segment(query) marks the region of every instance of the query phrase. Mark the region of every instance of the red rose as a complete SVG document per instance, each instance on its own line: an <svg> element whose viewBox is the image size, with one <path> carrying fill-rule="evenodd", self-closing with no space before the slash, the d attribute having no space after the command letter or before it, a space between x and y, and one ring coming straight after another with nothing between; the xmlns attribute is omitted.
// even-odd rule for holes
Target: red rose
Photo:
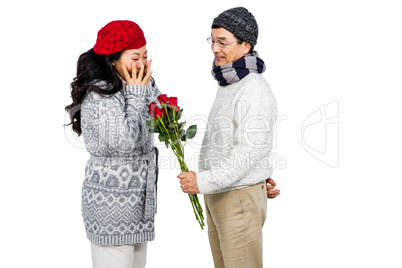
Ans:
<svg viewBox="0 0 402 268"><path fill-rule="evenodd" d="M166 112L165 108L161 108L162 118L166 116Z"/></svg>
<svg viewBox="0 0 402 268"><path fill-rule="evenodd" d="M165 104L168 100L168 98L166 94L162 94L157 97L158 101L162 104Z"/></svg>
<svg viewBox="0 0 402 268"><path fill-rule="evenodd" d="M177 106L177 97L171 97L167 100L169 100L169 103L172 109L175 109L175 106Z"/></svg>
<svg viewBox="0 0 402 268"><path fill-rule="evenodd" d="M179 106L175 106L177 107L175 110L175 112L177 112L181 109L180 108Z"/></svg>
<svg viewBox="0 0 402 268"><path fill-rule="evenodd" d="M161 110L160 110L155 102L151 102L153 103L149 104L149 111L148 111L151 116L156 119L158 119L163 118L163 114Z"/></svg>
<svg viewBox="0 0 402 268"><path fill-rule="evenodd" d="M156 103L154 102L153 102L148 105L149 109L149 112L152 116L152 113L150 113L156 109L158 109L158 107Z"/></svg>

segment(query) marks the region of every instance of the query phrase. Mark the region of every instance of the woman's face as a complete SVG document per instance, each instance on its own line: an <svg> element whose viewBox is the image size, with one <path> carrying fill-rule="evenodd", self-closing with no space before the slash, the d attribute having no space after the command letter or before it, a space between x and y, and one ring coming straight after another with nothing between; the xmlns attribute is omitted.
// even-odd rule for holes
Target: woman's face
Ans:
<svg viewBox="0 0 402 268"><path fill-rule="evenodd" d="M123 65L125 65L130 75L132 74L132 70L133 68L140 69L142 65L143 66L145 67L147 63L147 53L146 46L144 46L138 49L132 49L123 51L123 52L120 58L114 62L113 63L114 68L122 79L126 79L125 78L123 70Z"/></svg>

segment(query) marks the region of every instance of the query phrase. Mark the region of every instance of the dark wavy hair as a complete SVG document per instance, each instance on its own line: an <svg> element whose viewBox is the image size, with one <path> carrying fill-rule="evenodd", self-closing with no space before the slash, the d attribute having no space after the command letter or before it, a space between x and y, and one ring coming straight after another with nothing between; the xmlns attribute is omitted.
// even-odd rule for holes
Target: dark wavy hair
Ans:
<svg viewBox="0 0 402 268"><path fill-rule="evenodd" d="M80 108L83 100L89 92L93 91L103 95L112 95L119 91L122 87L122 81L113 67L113 62L120 59L123 51L118 52L110 55L103 55L97 54L91 49L80 55L77 64L77 73L71 84L71 91L72 103L64 108L70 115L71 122L66 125L72 125L72 129L80 136L82 132L81 127L81 110ZM108 89L103 89L95 85L100 81L104 81L108 83Z"/></svg>

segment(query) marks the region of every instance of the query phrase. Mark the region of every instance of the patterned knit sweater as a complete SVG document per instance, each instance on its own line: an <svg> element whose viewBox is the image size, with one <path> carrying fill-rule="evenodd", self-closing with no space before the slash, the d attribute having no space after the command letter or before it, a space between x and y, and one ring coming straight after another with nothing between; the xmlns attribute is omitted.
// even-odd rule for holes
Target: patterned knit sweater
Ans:
<svg viewBox="0 0 402 268"><path fill-rule="evenodd" d="M133 244L154 240L154 216L156 209L156 182L157 178L156 149L153 145L153 135L148 131L147 120L151 119L148 113L148 104L156 100L160 93L157 87L150 82L147 86L131 85L124 86L122 90L111 96L104 96L94 92L89 93L84 99L81 109L81 122L83 137L90 156L86 166L82 192L82 212L88 239L95 244L109 245ZM106 83L99 83L102 88L107 89Z"/></svg>
<svg viewBox="0 0 402 268"><path fill-rule="evenodd" d="M200 193L207 194L219 193L241 188L263 182L272 174L272 168L269 160L273 136L273 128L277 113L277 103L269 85L260 73L251 73L239 81L229 85L219 87L213 106L210 113L199 160L199 173L197 173L197 181Z"/></svg>

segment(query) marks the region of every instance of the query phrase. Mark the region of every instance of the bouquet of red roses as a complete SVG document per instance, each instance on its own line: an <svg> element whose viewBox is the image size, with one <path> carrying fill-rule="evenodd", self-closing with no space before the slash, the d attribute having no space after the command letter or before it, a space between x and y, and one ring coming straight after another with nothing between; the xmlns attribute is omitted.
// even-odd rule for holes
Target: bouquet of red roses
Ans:
<svg viewBox="0 0 402 268"><path fill-rule="evenodd" d="M186 122L179 122L183 111L177 104L177 97L167 97L166 94L162 94L157 98L162 108L159 108L155 102L149 103L149 114L154 118L147 123L150 127L149 131L153 133L159 133L158 137L161 142L165 142L167 148L170 146L177 158L179 162L182 172L186 172L189 171L184 159L184 147L187 140L192 138L196 135L197 129L196 125L190 126L185 132L184 127ZM205 225L204 222L203 211L198 198L197 194L188 194L196 217L202 229Z"/></svg>

